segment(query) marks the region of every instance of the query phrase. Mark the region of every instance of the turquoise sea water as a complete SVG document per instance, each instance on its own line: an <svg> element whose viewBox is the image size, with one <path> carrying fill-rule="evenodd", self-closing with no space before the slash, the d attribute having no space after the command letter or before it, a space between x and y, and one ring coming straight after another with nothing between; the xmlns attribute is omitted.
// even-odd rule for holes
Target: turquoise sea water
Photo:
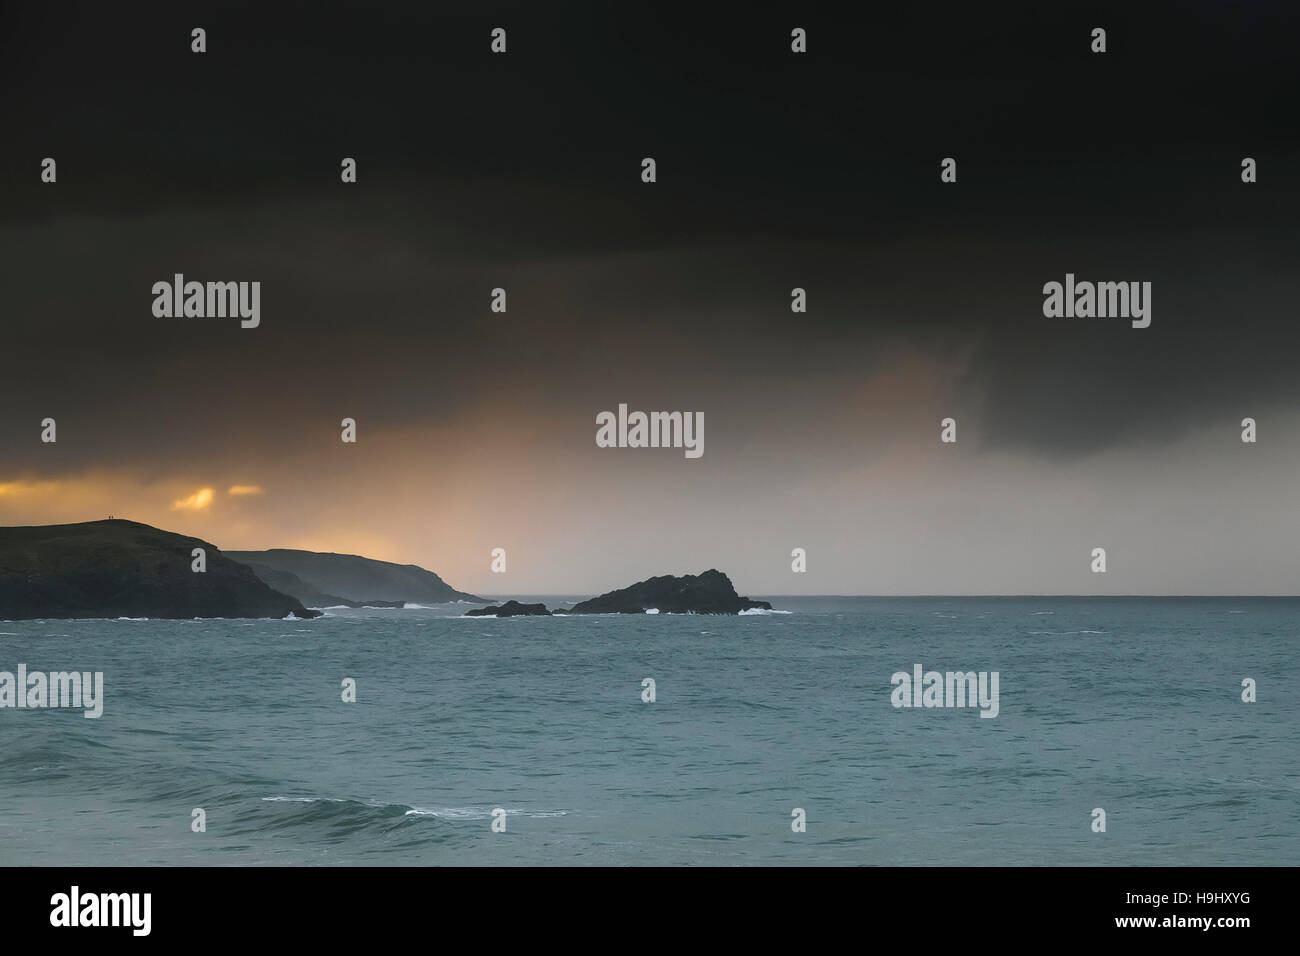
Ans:
<svg viewBox="0 0 1300 956"><path fill-rule="evenodd" d="M923 598L772 598L788 614L729 617L668 616L463 619L461 606L397 610L338 610L313 621L0 621L0 671L103 671L104 714L93 721L72 710L0 710L0 865L279 864L697 864L1056 864L1300 864L1300 599ZM926 671L999 671L999 715L985 720L976 709L895 709L890 676L920 663ZM1258 681L1258 703L1243 703L1241 681ZM341 701L341 681L356 679L357 703ZM191 832L192 810L206 810L207 832ZM1092 833L1093 808L1106 810L1107 832ZM794 808L806 810L807 832L791 831ZM506 809L506 832L491 831L494 808ZM642 679L654 678L657 700L642 702Z"/></svg>

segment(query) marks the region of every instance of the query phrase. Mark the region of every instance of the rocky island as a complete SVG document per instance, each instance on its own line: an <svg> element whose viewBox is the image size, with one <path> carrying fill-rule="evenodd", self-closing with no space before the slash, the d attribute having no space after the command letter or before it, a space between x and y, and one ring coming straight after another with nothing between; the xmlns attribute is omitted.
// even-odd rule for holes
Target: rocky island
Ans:
<svg viewBox="0 0 1300 956"><path fill-rule="evenodd" d="M769 602L739 596L727 575L714 568L696 575L663 575L577 603L572 607L551 612L542 604L522 604L512 600L503 605L469 611L463 616L497 616L570 614L643 614L648 613L683 614L723 614L732 615L747 611L772 609Z"/></svg>
<svg viewBox="0 0 1300 956"><path fill-rule="evenodd" d="M542 603L522 604L515 600L511 600L502 605L480 608L466 611L464 616L489 616L500 617L523 616L550 616L551 612Z"/></svg>
<svg viewBox="0 0 1300 956"><path fill-rule="evenodd" d="M114 519L72 524L0 528L0 619L69 618L283 618L291 614L301 618L318 617L296 598L273 589L245 565L228 558L213 544L128 520ZM192 571L195 548L203 549L206 571Z"/></svg>
<svg viewBox="0 0 1300 956"><path fill-rule="evenodd" d="M696 575L673 576L669 575L654 577L622 589L613 591L576 604L563 614L599 614L604 613L641 614L654 609L661 613L736 614L746 610L771 610L770 603L739 596L727 575L715 568Z"/></svg>

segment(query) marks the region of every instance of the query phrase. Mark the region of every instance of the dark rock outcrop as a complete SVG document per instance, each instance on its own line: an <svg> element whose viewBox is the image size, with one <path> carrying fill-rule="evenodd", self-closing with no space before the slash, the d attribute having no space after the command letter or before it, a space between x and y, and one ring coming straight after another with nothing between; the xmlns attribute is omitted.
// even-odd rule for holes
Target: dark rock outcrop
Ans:
<svg viewBox="0 0 1300 956"><path fill-rule="evenodd" d="M462 600L477 603L482 599L450 587L436 574L414 565L403 565L352 555L289 549L272 549L260 551L226 551L226 556L261 569L292 574L307 586L314 599L301 598L306 604L324 600L337 604L378 606L378 602L406 602L433 604Z"/></svg>
<svg viewBox="0 0 1300 956"><path fill-rule="evenodd" d="M210 543L128 520L112 519L82 523L44 526L0 527L0 619L145 617L150 618L283 618L292 613L300 618L319 617L319 612L309 610L296 598L273 589L257 577L249 567L230 558ZM205 550L206 572L192 571L194 548Z"/></svg>
<svg viewBox="0 0 1300 956"><path fill-rule="evenodd" d="M504 617L530 615L550 616L551 612L542 603L528 604L522 604L516 600L511 600L502 605L475 609L466 611L464 616L489 616Z"/></svg>
<svg viewBox="0 0 1300 956"><path fill-rule="evenodd" d="M674 576L670 575L654 577L620 590L616 590L576 604L562 613L575 614L617 613L626 614L641 614L653 608L663 613L736 614L743 610L771 609L770 603L738 596L728 576L714 568L697 575Z"/></svg>

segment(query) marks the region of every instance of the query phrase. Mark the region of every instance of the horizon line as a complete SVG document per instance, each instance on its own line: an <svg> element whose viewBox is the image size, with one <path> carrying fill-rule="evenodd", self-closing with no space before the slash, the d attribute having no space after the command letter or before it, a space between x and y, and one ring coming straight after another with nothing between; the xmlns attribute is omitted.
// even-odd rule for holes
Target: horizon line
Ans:
<svg viewBox="0 0 1300 956"><path fill-rule="evenodd" d="M1025 593L1019 594L965 593L847 594L782 594L771 592L754 592L759 597L789 599L810 598L982 598L1032 598L1039 599L1062 598L1095 598L1099 599L1132 598L1237 599L1300 599L1300 594L1275 593L1277 594L1152 594L1137 593L1097 594ZM586 592L563 592L553 593L517 591L492 595L483 595L501 598L519 597L560 598L572 597Z"/></svg>

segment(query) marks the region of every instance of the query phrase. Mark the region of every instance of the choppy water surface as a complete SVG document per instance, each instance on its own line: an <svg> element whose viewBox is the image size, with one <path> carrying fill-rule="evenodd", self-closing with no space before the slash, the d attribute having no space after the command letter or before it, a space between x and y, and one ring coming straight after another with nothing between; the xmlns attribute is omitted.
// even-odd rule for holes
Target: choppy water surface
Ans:
<svg viewBox="0 0 1300 956"><path fill-rule="evenodd" d="M0 864L1171 864L1300 863L1300 599L773 599L791 614L720 617L658 615L495 619L456 618L463 608L337 611L313 621L0 621L0 669L103 671L105 712L97 721L70 710L0 710ZM920 663L926 670L999 671L999 716L982 720L977 709L895 709L890 676ZM201 806L207 813L207 833L191 833L191 812ZM1241 702L1242 679L1258 681L1258 703ZM341 680L356 679L358 702L341 701ZM1092 809L1107 811L1107 833L1091 832ZM792 809L807 813L807 833L791 832ZM506 809L506 833L491 832L493 809ZM646 677L656 681L656 702L641 701Z"/></svg>

